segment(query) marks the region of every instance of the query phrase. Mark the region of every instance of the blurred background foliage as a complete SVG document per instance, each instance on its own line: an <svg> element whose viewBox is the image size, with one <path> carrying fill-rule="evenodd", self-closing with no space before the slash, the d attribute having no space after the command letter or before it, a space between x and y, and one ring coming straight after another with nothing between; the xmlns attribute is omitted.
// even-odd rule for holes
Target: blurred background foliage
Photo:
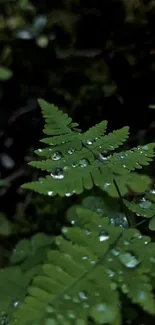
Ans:
<svg viewBox="0 0 155 325"><path fill-rule="evenodd" d="M14 244L24 236L29 237L39 231L58 233L61 226L64 222L65 211L72 204L79 204L80 200L76 198L58 199L40 198L22 190L19 185L28 180L35 180L38 174L27 167L27 162L33 159L33 150L37 148L42 132L43 122L37 102L37 98L42 98L57 105L69 114L80 126L84 130L106 118L109 122L108 131L127 125L130 126L131 136L127 145L132 146L154 140L155 122L154 111L147 107L155 102L155 0L145 0L30 0L0 0L0 230L0 247L3 251L1 265L3 264ZM144 176L141 181L144 186L149 187L152 181ZM134 195L122 184L123 195ZM116 194L114 189L110 189L110 195L114 198Z"/></svg>

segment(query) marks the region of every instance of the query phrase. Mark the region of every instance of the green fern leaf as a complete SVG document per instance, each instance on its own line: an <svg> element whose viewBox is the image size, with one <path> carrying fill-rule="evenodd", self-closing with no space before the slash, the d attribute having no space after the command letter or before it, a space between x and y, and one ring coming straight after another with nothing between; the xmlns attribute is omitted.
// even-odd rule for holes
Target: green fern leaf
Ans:
<svg viewBox="0 0 155 325"><path fill-rule="evenodd" d="M35 182L28 183L23 185L23 188L31 189L45 195L52 195L69 196L75 193L82 193L84 189L90 189L95 185L103 189L106 188L107 184L112 183L116 174L119 176L124 175L136 169L149 164L154 155L154 144L150 144L146 146L136 148L119 153L113 153L114 149L116 149L125 142L128 137L128 127L125 127L119 130L114 131L108 135L104 135L106 130L107 123L105 120L82 134L76 129L72 129L73 125L72 120L65 114L56 107L47 103L43 100L39 100L46 123L44 133L54 136L40 141L47 143L48 147L35 151L43 159L40 161L34 161L29 164L36 168L38 168L51 174L44 177Z"/></svg>
<svg viewBox="0 0 155 325"><path fill-rule="evenodd" d="M149 222L148 226L150 230L154 231L155 229L155 203L154 194L154 190L152 190L147 192L146 192L144 197L141 197L141 199L134 200L130 202L126 200L124 200L124 203L129 210L133 212L138 216L140 217L149 218Z"/></svg>
<svg viewBox="0 0 155 325"><path fill-rule="evenodd" d="M69 127L72 121L72 119L68 117L68 115L59 110L58 109L55 105L51 104L48 103L41 99L38 100L38 101L42 110L42 113L46 123L44 131L45 134L50 135L60 135L68 133L71 131Z"/></svg>
<svg viewBox="0 0 155 325"><path fill-rule="evenodd" d="M124 199L124 203L130 211L134 212L135 213L139 216L148 218L152 218L155 214L155 203L149 202L151 201L144 199L146 198L141 198L143 199L138 202L133 202L135 201L130 202Z"/></svg>
<svg viewBox="0 0 155 325"><path fill-rule="evenodd" d="M31 269L26 272L23 272L19 266L14 266L6 268L0 270L0 325L7 324L7 319L8 317L17 306L20 301L23 300L26 294L27 288L30 282L33 278L36 273L36 268Z"/></svg>
<svg viewBox="0 0 155 325"><path fill-rule="evenodd" d="M88 317L92 318L96 324L110 324L117 325L121 324L121 298L122 294L126 296L135 304L137 304L150 314L155 315L155 300L153 295L152 278L155 273L155 244L150 242L150 238L141 235L139 231L135 229L128 229L124 231L119 227L109 226L109 221L86 209L79 209L77 212L80 220L79 227L65 228L62 229L63 236L58 236L56 239L57 250L48 252L48 262L43 265L42 270L34 279L23 302L20 303L13 314L11 325L15 323L18 325L45 324L45 318L51 324L59 325L64 324L70 325L87 324Z"/></svg>
<svg viewBox="0 0 155 325"><path fill-rule="evenodd" d="M91 142L90 141L91 146L91 150L96 154L97 154L101 155L101 159L106 160L107 157L104 155L104 151L112 151L117 148L124 143L127 139L129 135L129 128L127 127L123 127L123 128L118 130L114 130L113 132L108 134L103 137L99 138L99 139L97 138L95 142L91 144ZM89 140L88 139L86 143L87 145L89 144ZM88 131L91 135L91 130L90 128L90 133L88 130L87 133ZM85 137L85 132L84 134L84 139ZM103 155L102 153L103 150ZM94 138L93 139L94 141Z"/></svg>
<svg viewBox="0 0 155 325"><path fill-rule="evenodd" d="M22 270L25 271L29 270L39 265L45 261L47 251L52 247L52 244L54 240L52 237L47 235L43 233L37 233L37 234L33 236L30 240L26 239L22 239L22 240L18 242L10 258L11 263L14 264L20 264Z"/></svg>
<svg viewBox="0 0 155 325"><path fill-rule="evenodd" d="M146 175L139 174L135 172L132 172L125 175L119 176L115 176L115 180L118 185L119 183L119 190L122 196L125 196L129 191L130 190L138 194L141 194L145 192L150 188L151 184L152 183L151 178ZM115 186L114 183L110 183L112 184L108 184L108 186L104 187L104 189L111 197L118 198L119 196L119 195Z"/></svg>
<svg viewBox="0 0 155 325"><path fill-rule="evenodd" d="M153 216L149 222L149 229L153 231L155 230L155 215L154 218Z"/></svg>
<svg viewBox="0 0 155 325"><path fill-rule="evenodd" d="M41 270L41 264L46 261L46 255L48 250L52 248L53 239L52 237L42 233L35 234L37 235L32 236L31 240L24 239L19 242L14 249L10 259L11 266L0 270L0 325L4 325L6 320L12 312L13 308L16 308L19 302L24 299L26 294L27 288L35 275Z"/></svg>
<svg viewBox="0 0 155 325"><path fill-rule="evenodd" d="M94 141L94 139L97 140L102 137L105 133L107 128L107 121L103 121L98 124L97 124L89 129L89 130L84 133L83 134L83 140L86 141ZM89 142L88 143L89 145Z"/></svg>
<svg viewBox="0 0 155 325"><path fill-rule="evenodd" d="M154 157L154 150L155 144L153 143L152 143L145 146L139 146L130 150L125 151L118 154L116 153L112 156L111 163L114 166L110 166L116 174L118 174L122 175L126 174L130 171L134 171L136 169L140 169L143 167L141 166L146 166L151 162L153 157ZM123 161L123 165L122 163Z"/></svg>

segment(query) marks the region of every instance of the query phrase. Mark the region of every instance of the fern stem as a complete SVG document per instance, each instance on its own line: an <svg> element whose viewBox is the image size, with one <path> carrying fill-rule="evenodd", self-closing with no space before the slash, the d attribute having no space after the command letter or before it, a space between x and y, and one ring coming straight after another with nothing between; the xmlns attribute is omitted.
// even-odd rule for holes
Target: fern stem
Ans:
<svg viewBox="0 0 155 325"><path fill-rule="evenodd" d="M120 202L122 209L123 210L128 222L129 226L133 226L132 223L129 212L126 208L123 202L122 196L120 191L119 188L119 187L114 177L113 182L119 196Z"/></svg>
<svg viewBox="0 0 155 325"><path fill-rule="evenodd" d="M131 227L133 226L132 223L129 213L129 212L126 208L123 202L123 201L119 188L115 179L113 179L114 186L115 186L119 196L120 200L120 202L122 209L123 210L128 222L129 226ZM86 145L83 142L83 146L87 148L89 151L93 153L96 159L102 162L103 164L103 162L98 155L94 154L94 152Z"/></svg>
<svg viewBox="0 0 155 325"><path fill-rule="evenodd" d="M144 220L143 220L135 224L133 227L136 228L145 223L149 220L146 219Z"/></svg>

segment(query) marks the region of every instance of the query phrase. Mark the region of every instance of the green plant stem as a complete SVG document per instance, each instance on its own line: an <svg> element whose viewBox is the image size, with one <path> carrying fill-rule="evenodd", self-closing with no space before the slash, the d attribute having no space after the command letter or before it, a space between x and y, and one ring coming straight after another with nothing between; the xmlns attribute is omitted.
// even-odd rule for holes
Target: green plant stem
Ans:
<svg viewBox="0 0 155 325"><path fill-rule="evenodd" d="M113 182L119 196L120 202L122 209L123 210L126 217L128 221L129 226L133 226L132 223L129 212L126 208L123 202L122 196L117 183L115 179L113 179Z"/></svg>
<svg viewBox="0 0 155 325"><path fill-rule="evenodd" d="M133 226L132 223L129 212L126 208L123 202L123 201L119 188L115 179L113 179L113 182L116 189L118 193L120 200L120 202L122 209L123 210L128 222L129 226L131 227ZM85 147L94 154L95 158L102 162L103 163L99 156L95 154L94 153L90 148L83 143L84 148Z"/></svg>
<svg viewBox="0 0 155 325"><path fill-rule="evenodd" d="M146 219L144 220L143 220L135 224L134 227L135 228L139 227L140 225L145 223L149 220Z"/></svg>

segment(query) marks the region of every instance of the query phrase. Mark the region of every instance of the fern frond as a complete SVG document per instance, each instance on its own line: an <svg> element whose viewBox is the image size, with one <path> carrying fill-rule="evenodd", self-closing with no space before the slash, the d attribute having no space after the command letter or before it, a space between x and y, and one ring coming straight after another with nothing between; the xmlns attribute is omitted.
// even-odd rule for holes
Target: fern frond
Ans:
<svg viewBox="0 0 155 325"><path fill-rule="evenodd" d="M10 259L11 266L0 270L0 325L6 324L4 321L9 317L13 309L17 307L20 301L24 299L27 291L27 288L34 277L37 273L41 271L41 264L45 262L47 258L46 255L48 250L52 248L53 240L52 236L47 235L42 233L38 233L29 240L25 239L18 242L14 249Z"/></svg>
<svg viewBox="0 0 155 325"><path fill-rule="evenodd" d="M134 200L130 202L126 200L124 200L124 203L128 209L137 215L137 216L147 218L149 219L149 223L148 226L150 230L154 231L155 229L155 206L154 195L150 195L152 194L150 192L146 192L144 197L135 201L136 200Z"/></svg>
<svg viewBox="0 0 155 325"><path fill-rule="evenodd" d="M23 300L26 294L27 288L30 282L33 278L37 272L36 273L36 268L31 269L26 272L23 272L19 266L14 266L3 269L0 270L0 325L7 324L7 319L8 317L17 306L21 300Z"/></svg>
<svg viewBox="0 0 155 325"><path fill-rule="evenodd" d="M153 157L154 153L154 144L150 144L147 146L136 148L119 153L113 153L113 151L125 142L128 137L128 126L112 132L107 135L103 135L106 131L107 121L102 122L83 133L73 130L72 129L72 120L65 114L54 106L49 104L42 100L39 101L42 108L46 123L45 129L45 133L54 136L41 141L43 141L49 146L45 148L37 150L36 153L43 159L40 161L34 161L30 163L30 165L50 173L46 178L42 178L36 182L33 182L23 185L23 188L31 189L45 195L55 195L59 194L60 196L71 195L75 193L80 193L85 189L90 189L95 185L103 189L107 184L112 183L116 174L119 176L124 175L136 169L149 164Z"/></svg>
<svg viewBox="0 0 155 325"><path fill-rule="evenodd" d="M135 201L130 202L124 199L124 203L130 211L131 211L135 213L139 216L149 218L153 217L155 214L155 203L153 203L149 201L144 198L142 200L136 203L137 202L133 202Z"/></svg>
<svg viewBox="0 0 155 325"><path fill-rule="evenodd" d="M73 119L69 118L67 114L58 109L55 105L47 103L47 102L42 99L39 99L38 101L42 110L42 113L45 120L45 126L44 133L48 135L61 135L69 133L71 131L70 127L72 120Z"/></svg>
<svg viewBox="0 0 155 325"><path fill-rule="evenodd" d="M11 325L44 324L46 318L51 323L55 325L68 324L87 324L88 317L92 318L96 324L110 324L117 325L121 324L121 294L125 295L135 304L137 304L150 314L155 315L155 300L153 294L152 280L155 270L155 244L150 242L150 238L141 235L139 231L135 229L128 229L124 231L119 227L109 226L109 221L86 209L79 209L77 212L80 220L79 227L65 228L62 229L63 236L58 236L56 239L57 250L48 252L48 262L42 266L42 271L34 279L23 302L20 303L13 314Z"/></svg>

